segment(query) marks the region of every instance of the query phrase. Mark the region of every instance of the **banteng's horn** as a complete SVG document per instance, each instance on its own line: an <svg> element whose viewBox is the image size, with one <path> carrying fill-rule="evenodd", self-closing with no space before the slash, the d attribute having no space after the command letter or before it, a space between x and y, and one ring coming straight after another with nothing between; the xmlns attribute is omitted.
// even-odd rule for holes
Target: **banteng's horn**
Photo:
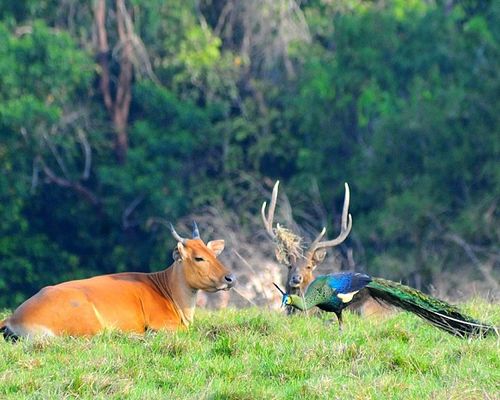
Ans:
<svg viewBox="0 0 500 400"><path fill-rule="evenodd" d="M179 242L183 244L186 244L187 239L182 237L177 233L175 229L171 223L169 223L171 232L174 238Z"/></svg>
<svg viewBox="0 0 500 400"><path fill-rule="evenodd" d="M200 239L200 235L198 227L196 222L194 220L193 223L193 227L192 238L195 239Z"/></svg>

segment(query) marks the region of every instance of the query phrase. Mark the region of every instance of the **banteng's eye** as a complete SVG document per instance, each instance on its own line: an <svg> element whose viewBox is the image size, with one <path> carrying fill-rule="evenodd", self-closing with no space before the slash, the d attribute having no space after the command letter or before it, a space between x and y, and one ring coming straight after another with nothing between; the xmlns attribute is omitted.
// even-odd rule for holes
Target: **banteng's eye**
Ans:
<svg viewBox="0 0 500 400"><path fill-rule="evenodd" d="M200 257L195 257L195 261L198 262L206 261L203 259L205 258Z"/></svg>

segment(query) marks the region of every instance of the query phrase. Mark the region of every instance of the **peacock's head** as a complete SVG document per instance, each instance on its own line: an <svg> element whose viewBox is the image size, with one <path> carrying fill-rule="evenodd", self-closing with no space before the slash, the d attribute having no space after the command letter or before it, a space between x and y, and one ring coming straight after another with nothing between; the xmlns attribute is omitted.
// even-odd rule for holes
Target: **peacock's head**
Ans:
<svg viewBox="0 0 500 400"><path fill-rule="evenodd" d="M292 304L292 300L291 296L280 288L277 284L273 282L273 285L279 290L282 295L282 300L281 307L284 307Z"/></svg>

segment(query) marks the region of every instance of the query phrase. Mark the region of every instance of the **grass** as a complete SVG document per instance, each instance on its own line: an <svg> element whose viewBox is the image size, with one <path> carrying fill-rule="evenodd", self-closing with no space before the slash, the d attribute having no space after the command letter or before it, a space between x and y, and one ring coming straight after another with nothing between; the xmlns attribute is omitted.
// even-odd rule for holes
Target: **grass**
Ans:
<svg viewBox="0 0 500 400"><path fill-rule="evenodd" d="M20 342L14 345L0 341L0 399L11 399L286 399L500 399L500 362L499 339L493 336L483 340L462 340L431 327L412 315L400 313L382 321L367 320L351 314L345 315L345 329L340 335L335 324L328 324L329 315L317 317L303 315L290 317L262 309L246 309L214 312L198 311L194 325L188 332L161 332L140 337L108 332L93 338L60 338L47 342ZM475 301L465 308L476 317L498 324L500 320L500 306Z"/></svg>

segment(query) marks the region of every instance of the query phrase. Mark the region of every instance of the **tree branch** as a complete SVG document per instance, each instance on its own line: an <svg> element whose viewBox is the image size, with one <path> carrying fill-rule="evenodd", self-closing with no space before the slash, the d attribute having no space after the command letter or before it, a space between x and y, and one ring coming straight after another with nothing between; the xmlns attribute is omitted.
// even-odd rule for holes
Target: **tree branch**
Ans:
<svg viewBox="0 0 500 400"><path fill-rule="evenodd" d="M90 144L87 138L83 129L77 127L77 132L78 138L82 146L85 160L83 173L82 174L82 179L87 180L90 175L91 166L92 162L92 153Z"/></svg>
<svg viewBox="0 0 500 400"><path fill-rule="evenodd" d="M101 68L101 72L100 87L106 108L111 115L113 111L113 103L110 88L109 56L110 52L108 42L106 27L106 0L97 0L96 5L94 10L98 43L98 51L97 60Z"/></svg>
<svg viewBox="0 0 500 400"><path fill-rule="evenodd" d="M135 198L127 207L124 211L122 215L122 225L124 229L128 229L139 224L136 222L133 223L129 221L129 217L145 198L145 194L141 194Z"/></svg>
<svg viewBox="0 0 500 400"><path fill-rule="evenodd" d="M469 258L477 267L492 287L498 289L499 285L494 277L493 277L491 272L492 268L481 262L479 258L477 257L475 252L470 244L466 242L463 238L456 234L452 233L447 233L449 234L444 235L444 238L456 244L462 248ZM489 263L493 264L495 260L491 259Z"/></svg>
<svg viewBox="0 0 500 400"><path fill-rule="evenodd" d="M73 190L84 198L90 203L94 206L101 210L102 204L99 198L89 189L85 187L78 182L73 182L68 179L57 176L52 170L45 162L41 156L36 156L35 162L39 163L46 176L48 181L57 185L61 187L69 188Z"/></svg>

